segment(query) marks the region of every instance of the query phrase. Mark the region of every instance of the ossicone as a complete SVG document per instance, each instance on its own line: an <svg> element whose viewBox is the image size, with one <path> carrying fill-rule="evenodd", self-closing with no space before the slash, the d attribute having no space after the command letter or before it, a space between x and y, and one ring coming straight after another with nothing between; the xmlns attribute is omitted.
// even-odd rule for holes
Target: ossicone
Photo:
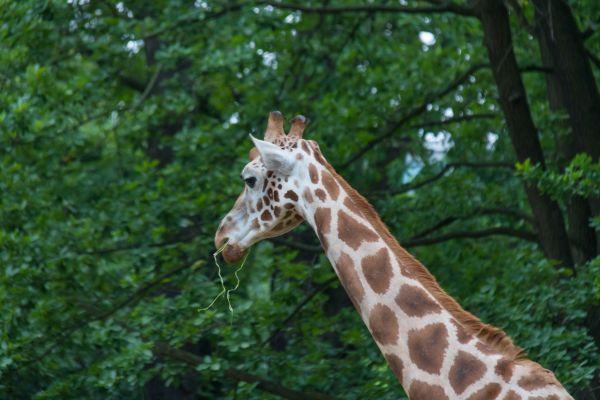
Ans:
<svg viewBox="0 0 600 400"><path fill-rule="evenodd" d="M265 134L265 140L269 142L273 143L280 137L285 136L284 129L284 118L281 112L277 111L272 111L269 116L267 127Z"/></svg>
<svg viewBox="0 0 600 400"><path fill-rule="evenodd" d="M302 136L307 123L307 118L302 115L298 115L292 119L291 123L291 127L289 132L289 136L295 136L300 139Z"/></svg>
<svg viewBox="0 0 600 400"><path fill-rule="evenodd" d="M273 143L277 143L279 139L283 139L286 135L284 129L284 117L282 113L278 111L272 111L269 115L266 132L265 133L264 140ZM298 115L291 120L291 127L288 136L298 138L296 139L301 139L306 126L308 123L308 119L302 115Z"/></svg>

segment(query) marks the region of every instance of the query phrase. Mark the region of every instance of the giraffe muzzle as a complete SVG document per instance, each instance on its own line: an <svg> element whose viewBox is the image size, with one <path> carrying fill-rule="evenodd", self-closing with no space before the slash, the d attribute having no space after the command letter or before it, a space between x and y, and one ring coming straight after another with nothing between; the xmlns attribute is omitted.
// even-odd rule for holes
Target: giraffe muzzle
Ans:
<svg viewBox="0 0 600 400"><path fill-rule="evenodd" d="M238 261L244 256L246 252L245 248L236 243L229 243L232 238L228 234L230 230L226 227L222 226L218 231L215 237L215 248L220 250L224 244L226 246L221 253L224 260L228 263L233 263Z"/></svg>
<svg viewBox="0 0 600 400"><path fill-rule="evenodd" d="M231 244L233 245L228 244L225 248L222 253L223 259L228 263L234 263L241 260L244 256L247 250L236 244Z"/></svg>

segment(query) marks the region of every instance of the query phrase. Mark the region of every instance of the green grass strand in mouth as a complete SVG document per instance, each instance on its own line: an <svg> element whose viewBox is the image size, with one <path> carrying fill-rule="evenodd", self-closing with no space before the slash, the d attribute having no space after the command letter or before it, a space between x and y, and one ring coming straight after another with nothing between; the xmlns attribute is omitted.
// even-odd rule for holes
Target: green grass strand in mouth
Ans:
<svg viewBox="0 0 600 400"><path fill-rule="evenodd" d="M238 274L244 266L249 254L249 252L246 254L240 266L234 271L234 275L236 279L236 285L231 289L227 289L225 285L220 266L217 259L218 255L223 252L229 241L226 241L216 252L212 253L218 270L218 274L222 289L215 297L207 307L199 308L198 312L199 311L206 311L210 309L221 296L225 295L228 304L228 308L230 312L231 316L231 323L233 322L233 318L234 310L231 304L230 294L238 289L240 285L240 279Z"/></svg>
<svg viewBox="0 0 600 400"><path fill-rule="evenodd" d="M199 311L205 311L209 310L220 297L227 292L221 272L221 268L218 262L217 257L219 254L223 252L229 241L226 241L218 250L213 253L213 257L218 270L218 274L222 288L222 289L215 297L207 307L199 308L198 312Z"/></svg>

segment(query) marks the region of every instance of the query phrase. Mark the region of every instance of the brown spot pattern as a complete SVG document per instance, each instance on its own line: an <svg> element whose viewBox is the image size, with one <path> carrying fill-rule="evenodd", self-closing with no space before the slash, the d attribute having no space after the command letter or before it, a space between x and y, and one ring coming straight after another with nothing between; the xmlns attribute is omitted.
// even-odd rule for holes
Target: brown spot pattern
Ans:
<svg viewBox="0 0 600 400"><path fill-rule="evenodd" d="M326 166L325 160L324 159L318 148L315 148L314 155L314 157L318 163L324 166Z"/></svg>
<svg viewBox="0 0 600 400"><path fill-rule="evenodd" d="M344 200L343 202L344 206L357 215L361 216L363 215L361 210L360 209L354 202L351 198L347 196Z"/></svg>
<svg viewBox="0 0 600 400"><path fill-rule="evenodd" d="M391 345L397 342L399 334L399 327L397 318L390 308L383 304L379 303L374 306L371 311L369 317L369 326L373 336L381 345Z"/></svg>
<svg viewBox="0 0 600 400"><path fill-rule="evenodd" d="M467 387L479 380L485 373L486 369L485 364L472 355L461 350L456 357L453 365L450 370L449 375L450 384L458 395L459 394L463 393Z"/></svg>
<svg viewBox="0 0 600 400"><path fill-rule="evenodd" d="M270 201L268 197L267 196L263 196L263 198L262 199L265 205L266 206L270 205Z"/></svg>
<svg viewBox="0 0 600 400"><path fill-rule="evenodd" d="M463 326L456 321L456 320L452 319L451 321L456 328L457 330L457 338L460 343L464 344L468 343L471 339L472 337L468 334Z"/></svg>
<svg viewBox="0 0 600 400"><path fill-rule="evenodd" d="M276 206L275 206L273 210L274 215L275 217L279 217L281 211L280 207Z"/></svg>
<svg viewBox="0 0 600 400"><path fill-rule="evenodd" d="M354 267L354 264L350 256L343 252L342 251L335 264L341 282L357 309L364 296L364 290Z"/></svg>
<svg viewBox="0 0 600 400"><path fill-rule="evenodd" d="M503 400L522 400L522 397L515 392L511 390L510 390L504 398Z"/></svg>
<svg viewBox="0 0 600 400"><path fill-rule="evenodd" d="M324 202L326 199L326 192L319 188L315 190L315 194L320 200Z"/></svg>
<svg viewBox="0 0 600 400"><path fill-rule="evenodd" d="M283 197L288 198L293 201L298 201L298 196L294 191L290 190L288 190Z"/></svg>
<svg viewBox="0 0 600 400"><path fill-rule="evenodd" d="M492 400L497 399L501 391L501 386L497 383L490 383L485 386L481 389L476 392L466 400Z"/></svg>
<svg viewBox="0 0 600 400"><path fill-rule="evenodd" d="M494 370L496 374L500 376L504 381L508 383L512 377L513 371L513 364L511 360L504 358L500 358L497 362Z"/></svg>
<svg viewBox="0 0 600 400"><path fill-rule="evenodd" d="M518 385L527 390L532 390L544 387L545 386L555 384L556 380L552 372L548 370L533 370L530 374L526 375L519 379Z"/></svg>
<svg viewBox="0 0 600 400"><path fill-rule="evenodd" d="M397 378L402 383L403 362L402 361L399 357L394 354L386 354L384 355L392 371Z"/></svg>
<svg viewBox="0 0 600 400"><path fill-rule="evenodd" d="M306 141L303 140L301 143L302 150L309 155L311 154L310 151L310 150L306 142Z"/></svg>
<svg viewBox="0 0 600 400"><path fill-rule="evenodd" d="M379 240L377 234L368 227L357 221L348 214L342 210L338 210L338 235L340 239L353 249L357 250L363 241L372 242Z"/></svg>
<svg viewBox="0 0 600 400"><path fill-rule="evenodd" d="M257 202L256 207L258 212L259 211L262 209L263 205L262 201L260 198Z"/></svg>
<svg viewBox="0 0 600 400"><path fill-rule="evenodd" d="M367 256L362 259L361 264L363 273L369 285L370 285L374 292L381 294L385 293L388 290L393 274L392 268L388 251L386 248L382 248L373 255Z"/></svg>
<svg viewBox="0 0 600 400"><path fill-rule="evenodd" d="M316 167L311 163L308 168L311 181L313 184L317 184L319 180L318 172Z"/></svg>
<svg viewBox="0 0 600 400"><path fill-rule="evenodd" d="M261 215L261 219L264 221L268 221L272 219L272 216L268 210L265 210Z"/></svg>
<svg viewBox="0 0 600 400"><path fill-rule="evenodd" d="M322 170L322 182L326 190L332 199L335 201L337 200L339 193L339 187L336 181L332 175L327 171L326 170Z"/></svg>
<svg viewBox="0 0 600 400"><path fill-rule="evenodd" d="M331 220L331 210L328 208L324 208L320 207L315 210L315 223L318 236L326 252L328 248L328 242L325 236L330 232Z"/></svg>
<svg viewBox="0 0 600 400"><path fill-rule="evenodd" d="M273 194L274 200L275 202L279 202L279 193L276 189Z"/></svg>
<svg viewBox="0 0 600 400"><path fill-rule="evenodd" d="M311 193L309 189L310 188L305 188L303 192L303 196L304 200L308 202L308 203L312 203L313 202L313 198Z"/></svg>
<svg viewBox="0 0 600 400"><path fill-rule="evenodd" d="M411 400L449 400L444 391L443 388L437 385L432 385L419 381L413 381L410 387L409 392L409 396Z"/></svg>
<svg viewBox="0 0 600 400"><path fill-rule="evenodd" d="M410 357L417 367L427 372L434 374L438 374L442 366L445 351L448 346L448 333L446 327L441 323L433 323L419 330L411 330L408 335L408 344Z"/></svg>
<svg viewBox="0 0 600 400"><path fill-rule="evenodd" d="M415 316L420 317L430 313L437 313L441 311L441 307L422 289L418 287L410 285L403 285L395 299L395 300L398 305L408 316L415 317Z"/></svg>

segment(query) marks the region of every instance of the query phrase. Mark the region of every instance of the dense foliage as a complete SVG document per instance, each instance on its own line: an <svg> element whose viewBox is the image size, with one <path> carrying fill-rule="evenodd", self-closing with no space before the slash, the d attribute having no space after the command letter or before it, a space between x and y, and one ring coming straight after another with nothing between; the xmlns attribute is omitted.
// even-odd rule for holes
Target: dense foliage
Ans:
<svg viewBox="0 0 600 400"><path fill-rule="evenodd" d="M593 151L564 151L564 142L573 134L572 115L549 102L550 72L540 54L534 1L510 1L510 24L516 57L546 163L520 157L498 99L501 91L489 64L481 18L458 11L437 10L448 2L386 1L395 12L348 8L348 2L302 2L304 10L278 4L199 1L0 0L0 398L206 398L249 399L303 396L307 398L392 399L404 394L341 288L313 233L305 225L282 239L257 244L243 266L216 266L212 234L242 188L239 174L251 146L247 133L262 134L268 112L277 108L289 117L302 112L312 120L305 136L318 141L326 157L351 184L370 199L393 232L436 276L443 287L471 312L507 331L535 360L554 371L565 386L583 396L600 386L600 261L597 249L577 252L574 240L572 261L549 256L530 195L534 189L558 206L572 239L576 229L600 230L598 216L578 225L570 206L600 198L600 167ZM595 77L593 87L599 82L598 1L570 1ZM238 290L230 292L231 313L224 295L206 309L221 290L220 273L228 290L237 284L235 270L240 281Z"/></svg>

